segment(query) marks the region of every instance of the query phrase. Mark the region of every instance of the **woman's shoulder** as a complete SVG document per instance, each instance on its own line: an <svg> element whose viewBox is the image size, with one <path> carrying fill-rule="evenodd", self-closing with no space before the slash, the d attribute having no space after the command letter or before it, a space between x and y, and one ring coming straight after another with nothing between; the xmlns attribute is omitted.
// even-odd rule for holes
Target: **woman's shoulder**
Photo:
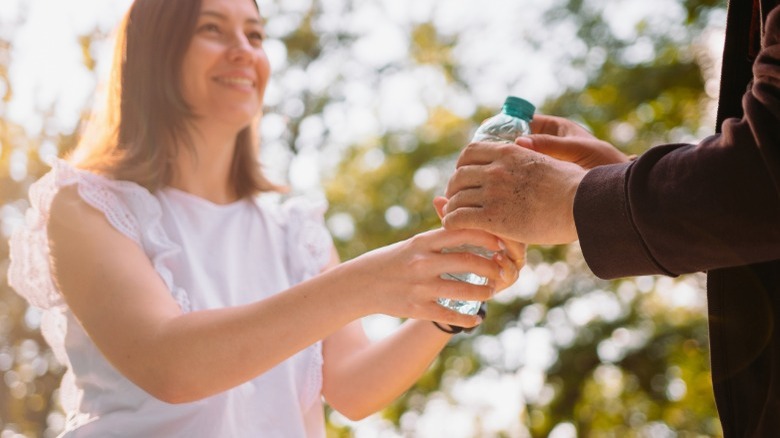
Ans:
<svg viewBox="0 0 780 438"><path fill-rule="evenodd" d="M159 201L146 189L135 183L128 181L115 180L103 175L79 168L64 160L58 160L52 164L52 169L32 185L29 190L29 198L30 206L26 213L25 222L16 233L22 237L15 239L17 243L23 238L45 240L50 238L54 240L79 231L85 231L85 235L105 234L107 229L113 229L140 244L147 225L160 215Z"/></svg>
<svg viewBox="0 0 780 438"><path fill-rule="evenodd" d="M51 280L49 261L52 245L68 245L73 235L98 235L105 232L110 226L104 213L87 201L84 194L102 191L109 191L107 179L76 168L65 160L59 160L53 163L51 170L30 186L28 195L29 207L25 214L25 222L15 229L9 242L10 257L11 261L8 272L9 281L16 291L35 306L46 309L63 303Z"/></svg>
<svg viewBox="0 0 780 438"><path fill-rule="evenodd" d="M50 227L62 224L72 227L80 227L86 225L92 226L95 217L103 218L103 215L85 201L79 193L79 189L77 185L68 185L59 188L53 196L48 211L48 226Z"/></svg>
<svg viewBox="0 0 780 438"><path fill-rule="evenodd" d="M97 206L87 201L81 192L79 186L74 184L61 187L54 195L49 207L47 225L47 232L50 240L56 244L66 239L70 241L69 237L75 235L86 236L105 236L107 230L119 230L125 236L135 240L135 232L129 231L136 227L129 226L119 227L112 223L109 217L109 210L121 208L109 205Z"/></svg>
<svg viewBox="0 0 780 438"><path fill-rule="evenodd" d="M25 214L25 221L13 233L10 240L11 263L9 267L9 281L17 292L37 307L48 308L61 304L61 299L50 280L49 257L53 245L78 247L83 244L99 241L110 244L125 245L128 239L142 248L169 284L170 280L159 264L163 258L174 253L177 247L166 235L161 223L162 210L156 197L143 187L133 182L112 179L106 176L78 168L63 160L59 160L53 164L52 169L31 186L29 192L30 205Z"/></svg>
<svg viewBox="0 0 780 438"><path fill-rule="evenodd" d="M101 217L114 228L133 240L140 242L144 224L154 220L160 216L161 212L158 199L143 186L131 181L119 180L87 170L77 168L65 161L60 161L53 167L54 183L57 187L55 196L51 204L51 216L61 216L64 220L77 218L81 215L91 214L97 220Z"/></svg>

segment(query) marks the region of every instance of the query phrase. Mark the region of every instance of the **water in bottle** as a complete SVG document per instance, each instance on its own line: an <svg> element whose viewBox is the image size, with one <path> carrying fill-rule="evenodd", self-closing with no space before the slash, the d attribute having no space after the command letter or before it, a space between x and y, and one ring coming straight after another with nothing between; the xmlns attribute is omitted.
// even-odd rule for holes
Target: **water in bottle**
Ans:
<svg viewBox="0 0 780 438"><path fill-rule="evenodd" d="M536 109L532 104L521 98L508 96L505 101L500 113L493 116L483 122L478 128L472 138L472 142L482 141L508 143L513 143L517 137L530 134L530 122ZM481 306L481 301L463 301L443 297L438 299L439 304L465 314L476 314ZM442 278L466 282L478 285L487 285L487 279L474 273L448 273L442 274ZM493 251L477 246L467 244L452 248L446 248L441 252L470 252L486 258L493 258Z"/></svg>

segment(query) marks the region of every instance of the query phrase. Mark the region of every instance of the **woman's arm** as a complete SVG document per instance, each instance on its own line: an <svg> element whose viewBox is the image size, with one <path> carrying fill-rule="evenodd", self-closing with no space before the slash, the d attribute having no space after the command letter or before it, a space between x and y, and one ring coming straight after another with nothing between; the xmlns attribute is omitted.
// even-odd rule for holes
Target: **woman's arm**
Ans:
<svg viewBox="0 0 780 438"><path fill-rule="evenodd" d="M323 346L324 363L323 368L323 395L329 404L340 413L353 420L359 420L382 409L410 388L422 375L453 336L436 328L430 321L408 320L392 334L372 343L367 339L360 322L356 321L326 339Z"/></svg>
<svg viewBox="0 0 780 438"><path fill-rule="evenodd" d="M323 374L323 395L330 405L350 419L358 420L382 409L411 387L422 375L453 336L440 330L429 321L407 320L400 328L390 335L374 343L368 340L359 321L351 323L326 339L323 348L324 361ZM496 285L496 290L501 290L517 281L518 271L524 261L524 244L507 243L505 253L501 254L497 261L501 266L501 277Z"/></svg>
<svg viewBox="0 0 780 438"><path fill-rule="evenodd" d="M440 254L441 248L471 242L499 250L497 238L477 231L451 232L436 230L363 255L265 300L244 306L186 313L182 312L141 248L110 225L102 213L86 204L80 197L75 186L61 189L53 202L48 227L53 277L68 306L106 358L126 377L157 398L172 403L192 401L218 393L255 377L309 345L332 334L353 320L372 313L435 320L454 325L473 326L479 322L476 316L461 315L436 304L436 299L445 289L453 298L485 300L491 296L500 271L499 264L468 254ZM486 287L438 279L439 273L473 271L492 279Z"/></svg>

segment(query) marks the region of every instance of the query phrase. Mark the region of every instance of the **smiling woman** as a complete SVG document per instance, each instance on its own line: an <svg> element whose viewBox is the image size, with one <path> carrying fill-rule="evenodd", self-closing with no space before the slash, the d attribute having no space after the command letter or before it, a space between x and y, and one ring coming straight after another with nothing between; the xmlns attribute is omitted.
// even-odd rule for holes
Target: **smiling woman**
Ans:
<svg viewBox="0 0 780 438"><path fill-rule="evenodd" d="M198 124L201 132L225 130L232 131L245 128L251 120L259 114L264 93L270 74L270 65L263 49L264 31L256 10L247 2L219 2L227 5L216 4L203 9L198 18L194 34L185 53L182 68L188 74L184 76L182 85L184 98L198 117Z"/></svg>
<svg viewBox="0 0 780 438"><path fill-rule="evenodd" d="M203 154L202 160L220 159L233 161L230 176L235 198L277 188L261 175L257 164L257 136L252 122L259 119L263 95L270 71L262 46L262 28L256 3L250 0L242 2L222 1L200 11L196 2L173 0L171 5L152 0L135 2L120 26L114 56L114 64L106 108L93 119L72 158L82 168L136 182L152 191L171 183L174 173L171 157L187 154ZM210 155L217 151L200 150L194 143L193 130L197 130L204 140L221 129L235 146L221 148L222 158ZM227 84L218 84L231 74L251 77L256 85L241 98L223 93ZM230 134L237 128L238 135Z"/></svg>
<svg viewBox="0 0 780 438"><path fill-rule="evenodd" d="M383 408L415 382L452 336L430 322L471 327L481 319L446 309L435 302L444 290L453 299L484 301L516 280L522 246L473 230L456 231L434 230L368 253L340 265L322 218L324 208L293 198L281 205L259 201L264 192L281 190L260 174L255 130L271 68L263 50L263 25L253 0L135 0L120 29L106 111L93 120L72 157L55 162L52 170L31 187L27 223L12 235L9 283L33 305L44 310L42 327L54 351L68 369L60 390L68 417L64 436L321 437L325 434L322 398L343 414L356 420ZM394 334L374 344L368 340L358 319L377 312L408 319ZM467 254L441 254L441 249L469 242L498 252L491 260ZM483 286L441 280L441 273L469 271L491 279Z"/></svg>

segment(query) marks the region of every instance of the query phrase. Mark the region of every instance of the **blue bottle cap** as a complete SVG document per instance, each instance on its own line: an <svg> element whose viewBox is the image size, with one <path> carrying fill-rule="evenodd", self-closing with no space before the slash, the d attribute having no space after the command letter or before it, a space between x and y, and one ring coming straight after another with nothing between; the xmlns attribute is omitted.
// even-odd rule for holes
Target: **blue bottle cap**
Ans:
<svg viewBox="0 0 780 438"><path fill-rule="evenodd" d="M521 98L513 96L508 96L506 99L502 108L502 112L511 116L521 118L527 121L531 121L535 110L535 106L529 102Z"/></svg>

